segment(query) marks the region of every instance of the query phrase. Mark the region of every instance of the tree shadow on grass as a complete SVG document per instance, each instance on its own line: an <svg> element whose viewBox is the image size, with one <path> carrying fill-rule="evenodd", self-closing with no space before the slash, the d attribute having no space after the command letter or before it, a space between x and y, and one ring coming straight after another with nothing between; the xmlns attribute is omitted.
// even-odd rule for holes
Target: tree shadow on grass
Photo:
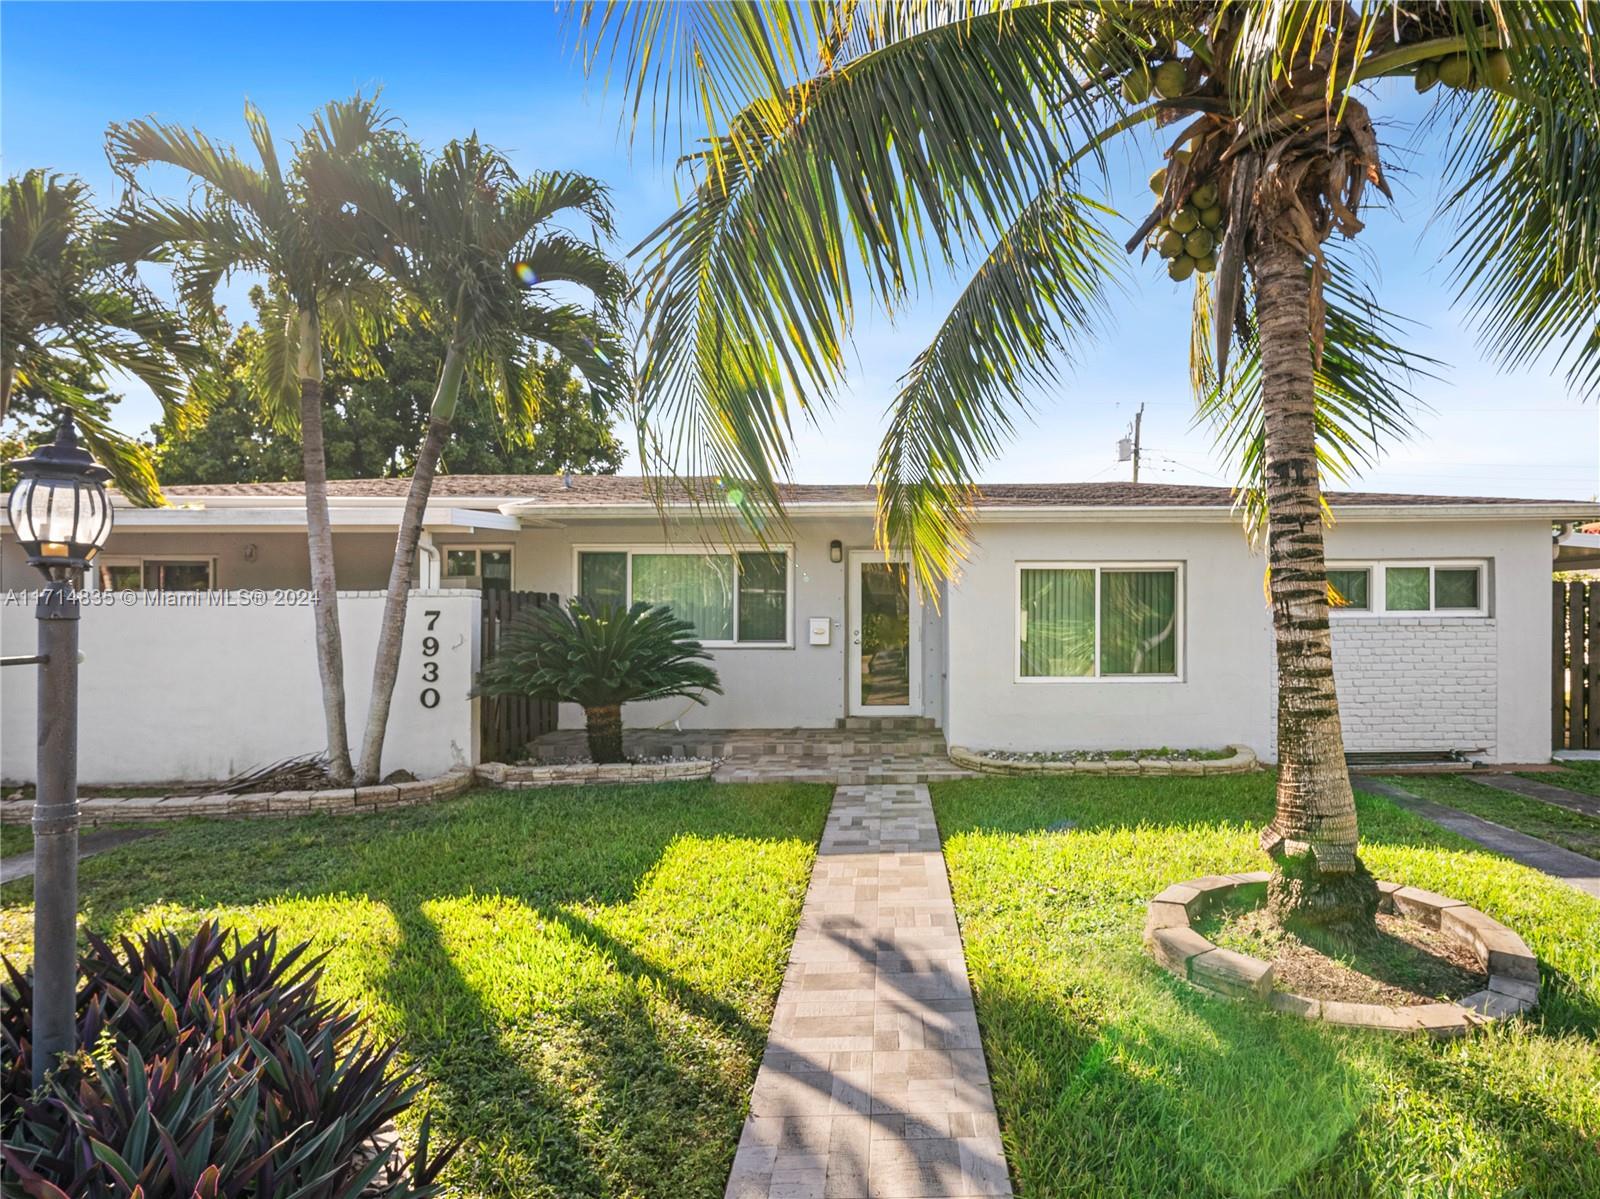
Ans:
<svg viewBox="0 0 1600 1199"><path fill-rule="evenodd" d="M469 1138L451 1173L469 1191L504 1195L721 1194L765 1030L760 986L742 978L718 994L685 979L669 958L652 962L648 944L693 940L698 916L736 934L746 909L727 897L745 881L767 885L749 920L798 898L805 881L784 864L783 892L765 865L740 865L765 853L788 855L816 841L827 807L827 788L717 788L701 785L474 795L452 803L390 815L188 826L164 842L160 858L131 851L85 878L100 928L159 899L177 921L217 907L250 907L339 899L388 912L394 929L373 946L370 934L331 926L315 930L337 948L350 935L371 960L353 967L427 1087L438 1136ZM652 873L674 861L678 870L638 901Z"/></svg>

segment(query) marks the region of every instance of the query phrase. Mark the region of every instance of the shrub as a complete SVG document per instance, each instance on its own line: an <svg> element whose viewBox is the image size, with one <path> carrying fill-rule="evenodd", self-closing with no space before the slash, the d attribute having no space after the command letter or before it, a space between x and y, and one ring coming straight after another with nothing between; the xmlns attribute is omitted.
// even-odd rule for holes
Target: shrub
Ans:
<svg viewBox="0 0 1600 1199"><path fill-rule="evenodd" d="M578 703L585 709L588 746L593 761L603 763L623 761L621 707L624 703L681 696L704 704L703 691L722 693L716 671L704 663L711 657L693 636L693 625L674 616L669 608L638 603L627 609L574 596L565 607L530 608L511 622L496 654L479 674L478 689L481 694L525 696L549 701Z"/></svg>
<svg viewBox="0 0 1600 1199"><path fill-rule="evenodd" d="M5 1171L27 1194L45 1199L83 1196L87 1199L357 1199L418 1199L436 1193L435 1179L454 1152L454 1145L430 1157L426 1117L414 1152L401 1163L388 1149L391 1121L412 1103L417 1089L392 1074L395 1046L379 1044L362 1033L360 1017L318 997L321 963L303 943L279 955L275 931L262 932L245 942L206 922L188 942L163 931L121 941L116 949L90 931L77 1000L78 1054L65 1060L38 1092L30 1093L31 978L6 960L0 1038L5 1058L0 1123Z"/></svg>

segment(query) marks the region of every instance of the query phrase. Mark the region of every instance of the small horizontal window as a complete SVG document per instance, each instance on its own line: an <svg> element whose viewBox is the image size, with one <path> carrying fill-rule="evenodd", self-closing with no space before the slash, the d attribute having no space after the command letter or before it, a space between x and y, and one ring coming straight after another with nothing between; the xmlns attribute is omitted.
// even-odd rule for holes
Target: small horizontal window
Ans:
<svg viewBox="0 0 1600 1199"><path fill-rule="evenodd" d="M102 590L189 591L206 591L214 588L214 563L212 559L146 559L103 560L99 563L98 583Z"/></svg>
<svg viewBox="0 0 1600 1199"><path fill-rule="evenodd" d="M1487 611L1487 562L1377 562L1358 565L1340 563L1327 569L1329 605L1333 615L1481 615Z"/></svg>
<svg viewBox="0 0 1600 1199"><path fill-rule="evenodd" d="M492 549L481 549L474 547L455 547L444 550L444 577L448 585L468 587L474 586L485 591L511 590L512 585L512 551L506 548Z"/></svg>

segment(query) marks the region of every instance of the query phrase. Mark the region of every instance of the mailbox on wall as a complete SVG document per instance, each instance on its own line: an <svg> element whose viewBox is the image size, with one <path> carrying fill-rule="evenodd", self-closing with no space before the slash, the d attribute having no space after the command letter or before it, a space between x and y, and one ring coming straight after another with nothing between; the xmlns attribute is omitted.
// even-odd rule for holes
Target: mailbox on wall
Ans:
<svg viewBox="0 0 1600 1199"><path fill-rule="evenodd" d="M809 644L816 646L828 646L831 641L831 619L826 617L814 617L809 619Z"/></svg>

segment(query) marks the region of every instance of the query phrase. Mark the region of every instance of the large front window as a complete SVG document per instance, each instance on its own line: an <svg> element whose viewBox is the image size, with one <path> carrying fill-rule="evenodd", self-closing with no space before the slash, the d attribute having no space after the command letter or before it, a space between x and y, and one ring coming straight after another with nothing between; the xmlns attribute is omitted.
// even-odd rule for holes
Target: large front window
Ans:
<svg viewBox="0 0 1600 1199"><path fill-rule="evenodd" d="M669 606L679 618L689 621L701 642L729 645L787 644L790 638L789 591L789 553L784 550L745 550L730 552L689 552L653 549L583 550L578 552L577 593L597 602L618 604L643 603Z"/></svg>
<svg viewBox="0 0 1600 1199"><path fill-rule="evenodd" d="M1036 564L1019 565L1018 674L1023 679L1055 679L1176 677L1179 672L1179 572L1176 566L1073 564Z"/></svg>

